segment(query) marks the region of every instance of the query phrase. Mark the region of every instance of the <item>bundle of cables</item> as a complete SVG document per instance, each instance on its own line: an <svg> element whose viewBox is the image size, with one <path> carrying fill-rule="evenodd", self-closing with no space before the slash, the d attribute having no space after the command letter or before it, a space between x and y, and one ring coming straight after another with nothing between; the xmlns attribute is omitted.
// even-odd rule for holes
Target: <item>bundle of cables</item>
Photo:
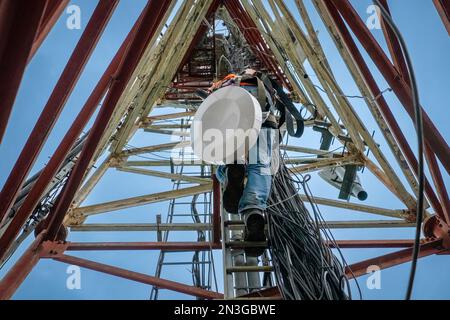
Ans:
<svg viewBox="0 0 450 320"><path fill-rule="evenodd" d="M346 264L341 254L341 262L333 253L329 247L339 248L326 226L319 209L315 203L307 183L311 176L297 177L287 168L285 164L281 163L279 171L273 178L272 190L267 211L268 221L268 236L270 243L270 252L275 270L275 275L283 298L289 300L342 300L351 299L349 284L344 272ZM311 216L297 192L301 187L310 202L313 214Z"/></svg>

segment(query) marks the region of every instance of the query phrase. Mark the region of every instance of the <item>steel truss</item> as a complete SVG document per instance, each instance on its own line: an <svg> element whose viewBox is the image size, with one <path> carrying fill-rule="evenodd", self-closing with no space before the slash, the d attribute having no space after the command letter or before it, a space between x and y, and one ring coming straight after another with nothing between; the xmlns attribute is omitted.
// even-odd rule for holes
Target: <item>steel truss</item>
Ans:
<svg viewBox="0 0 450 320"><path fill-rule="evenodd" d="M215 12L223 5L261 66L289 90L293 99L309 108L316 116L305 124L311 128L319 124L346 148L344 153L331 153L314 149L285 145L284 150L312 157L287 160L296 173L306 173L328 168L355 165L369 169L388 190L404 204L404 208L392 209L324 198L314 199L321 206L345 209L377 215L381 220L359 221L328 221L329 228L381 228L412 227L415 221L417 160L357 45L357 40L367 52L410 116L414 118L412 101L404 59L399 53L399 44L387 24L382 24L389 51L389 56L382 49L348 0L312 1L363 96L401 170L395 171L341 89L328 62L302 0L294 1L306 29L301 27L283 0L269 0L269 9L259 0L184 0L166 29L176 1L149 1L47 165L30 185L25 180L74 88L117 4L118 0L104 0L99 3L5 184L0 195L0 258L3 262L8 257L24 226L51 186L85 127L98 108L98 115L54 204L45 218L37 227L35 240L0 282L0 298L9 300L40 259L50 259L79 266L150 285L155 288L172 290L204 299L222 299L224 294L213 291L211 285L195 286L160 278L160 272L151 276L68 255L68 251L155 250L162 252L209 252L223 249L220 188L214 176L186 174L186 170L169 171L175 160L182 168L204 168L204 164L192 163L186 159L141 159L136 156L184 149L190 145L185 138L197 101L191 94L194 88L210 86L217 70ZM24 70L67 4L66 0L35 0L31 11L27 0L5 0L0 6L0 65L2 70L0 82L0 141L5 131ZM428 203L420 256L447 254L450 247L450 201L437 161L450 173L450 148L424 111L426 157L432 180L426 182L425 194ZM153 224L99 224L85 223L89 216L160 202L181 203L185 198L211 193L213 200L205 200L207 219L190 223L176 223L171 219ZM181 188L86 206L82 204L107 171L112 168L130 174L169 179ZM363 275L371 264L385 269L411 260L413 240L342 240L337 242L340 248L398 248L399 251L350 265L346 274ZM67 230L72 232L145 231L160 233L194 231L196 235L210 234L187 242L174 242L160 236L156 242L66 242ZM176 142L129 148L128 143L137 131L145 131L150 135L176 135L184 138ZM331 104L326 103L324 97L306 74L303 63L306 59L310 63ZM434 0L445 26L449 28L449 0ZM278 296L277 288L270 288L247 296ZM193 59L200 42L209 60ZM185 110L175 113L157 113L169 104ZM262 266L245 269L250 271L270 269ZM26 199L18 197L26 186ZM204 34L209 34L211 43L204 42ZM405 177L408 185L402 184L399 173ZM242 226L237 223L229 229L239 230ZM20 39L20 45L15 45L13 38ZM93 165L104 159L97 168Z"/></svg>

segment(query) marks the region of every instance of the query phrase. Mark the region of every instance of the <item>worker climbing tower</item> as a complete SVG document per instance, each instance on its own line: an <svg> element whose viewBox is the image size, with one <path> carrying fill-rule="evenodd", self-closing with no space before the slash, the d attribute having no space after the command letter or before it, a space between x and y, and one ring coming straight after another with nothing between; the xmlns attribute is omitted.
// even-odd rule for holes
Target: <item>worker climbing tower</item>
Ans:
<svg viewBox="0 0 450 320"><path fill-rule="evenodd" d="M346 299L347 282L366 274L372 264L384 269L414 260L413 253L419 248L419 257L447 253L450 248L450 204L443 176L450 173L450 149L428 115L423 110L424 152L431 179L425 178L424 189L420 188L418 171L419 163L384 96L390 90L397 96L406 113L414 120L414 101L410 86L411 75L399 42L386 16L381 21L390 53L386 54L348 0L313 1L309 8L303 1L261 0L148 0L142 12L45 167L30 175L33 165L117 6L119 0L101 0L98 4L24 147L3 186L0 196L0 265L7 270L0 282L0 299L10 299L41 258L69 264L149 285L149 299L170 299L172 291L200 299L270 298L283 299ZM189 139L193 118L202 101L198 93L230 73L243 71L247 68L259 69L280 85L304 118L305 132L317 146L286 135L281 144L281 172L276 176L270 204L267 243L247 243L242 240L243 222L238 216L228 214L221 204L221 187L214 174L215 166L196 160ZM67 5L69 0L8 0L0 12L0 65L4 71L0 72L0 141L4 134L22 76L26 67ZM359 91L360 97L377 126L376 134L368 129L367 122L341 87L338 77L327 56L311 19L312 7L319 15ZM422 214L416 208L422 191L425 197L423 235L417 247L414 239L391 240L379 236L368 241L353 237L334 239L335 229L413 228ZM102 257L104 251L125 252L136 251L145 257L148 269L140 272L117 266ZM371 195L364 187L365 172L373 176L378 188L401 204L397 208L362 203ZM344 248L363 250L369 248L389 248L397 251L351 264L346 264ZM381 90L359 48L360 43L389 86L389 90ZM435 4L446 26L450 25L450 3L445 0L435 0ZM313 195L312 184L335 187L336 196L325 197ZM308 261L322 263L323 270L300 265L299 251L311 257ZM264 247L265 253L259 258L246 256L245 248L249 246ZM325 211L330 208L341 210L336 220L326 219ZM300 292L307 282L318 291ZM112 175L123 183L110 186ZM349 218L353 214L370 218L363 220ZM301 16L301 22L296 20L293 9ZM25 249L26 240L31 238L33 243ZM387 0L380 4L389 12ZM279 230L289 230L290 237ZM381 142L389 147L382 151Z"/></svg>

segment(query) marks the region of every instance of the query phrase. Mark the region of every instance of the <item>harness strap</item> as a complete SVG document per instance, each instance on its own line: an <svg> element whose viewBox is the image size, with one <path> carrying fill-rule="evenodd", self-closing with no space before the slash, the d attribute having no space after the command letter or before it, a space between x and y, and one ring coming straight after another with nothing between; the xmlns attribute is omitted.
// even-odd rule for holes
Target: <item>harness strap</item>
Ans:
<svg viewBox="0 0 450 320"><path fill-rule="evenodd" d="M281 116L280 122L278 128L279 128L286 122L287 131L289 135L298 138L302 136L304 132L304 120L300 113L280 85L265 74L259 73L254 76L243 75L245 76L238 76L231 74L226 77L227 81L233 79L235 85L240 86L247 80L256 78L257 82L257 99L261 107L262 112L266 113L277 110L280 112ZM223 86L225 81L221 82Z"/></svg>
<svg viewBox="0 0 450 320"><path fill-rule="evenodd" d="M260 104L261 110L264 113L268 112L273 105L272 98L268 92L267 91L262 81L257 77L251 76L253 77L243 76L239 76L235 78L235 85L240 86L244 86L248 84L243 81L245 81L251 79L256 79L257 81L257 94L256 98ZM269 104L269 107L266 106Z"/></svg>
<svg viewBox="0 0 450 320"><path fill-rule="evenodd" d="M286 123L287 130L289 135L298 138L302 136L304 132L304 122L303 118L300 113L284 91L282 87L275 81L269 78L266 74L261 75L261 80L264 84L270 91L275 93L275 98L278 102L274 105L281 112L281 117L279 126L281 127L285 121ZM294 120L296 125L296 131L294 128Z"/></svg>
<svg viewBox="0 0 450 320"><path fill-rule="evenodd" d="M257 77L258 87L258 96L257 98L261 106L262 111L265 112L267 108L268 99L267 95L267 91L264 86L264 85L260 79L258 78Z"/></svg>

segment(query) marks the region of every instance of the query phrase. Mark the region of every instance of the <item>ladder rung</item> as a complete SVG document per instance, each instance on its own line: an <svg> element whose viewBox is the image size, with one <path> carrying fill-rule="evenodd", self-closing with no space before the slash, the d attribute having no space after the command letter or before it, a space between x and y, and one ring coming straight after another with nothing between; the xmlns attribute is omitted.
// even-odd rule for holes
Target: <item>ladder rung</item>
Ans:
<svg viewBox="0 0 450 320"><path fill-rule="evenodd" d="M177 217L191 217L194 215L192 214L173 214L170 216ZM198 216L213 216L210 214L195 214Z"/></svg>
<svg viewBox="0 0 450 320"><path fill-rule="evenodd" d="M160 264L165 265L171 266L170 265L174 266L179 265L191 265L194 263L191 261L187 261L189 262L164 262ZM201 261L199 262L195 262L195 264L210 264L210 262L205 261L201 262Z"/></svg>
<svg viewBox="0 0 450 320"><path fill-rule="evenodd" d="M173 205L192 205L192 202L174 202ZM196 201L195 204L210 204L210 202L200 202Z"/></svg>
<svg viewBox="0 0 450 320"><path fill-rule="evenodd" d="M192 249L187 250L187 249L185 250L161 250L161 252L165 253L163 254L168 254L175 253L173 254L180 253L186 253L199 251L195 249L190 250ZM207 250L205 251L209 251L211 250Z"/></svg>
<svg viewBox="0 0 450 320"><path fill-rule="evenodd" d="M248 272L271 272L273 271L273 267L271 266L241 266L237 267L230 267L226 269L227 273L231 273Z"/></svg>
<svg viewBox="0 0 450 320"><path fill-rule="evenodd" d="M245 225L243 221L238 221L240 220L235 221L231 220L227 220L223 222L225 227L230 226L243 226Z"/></svg>
<svg viewBox="0 0 450 320"><path fill-rule="evenodd" d="M226 247L233 249L252 248L266 248L268 247L268 243L266 242L252 242L236 241L226 242Z"/></svg>
<svg viewBox="0 0 450 320"><path fill-rule="evenodd" d="M228 220L224 222L224 227L227 228L235 230L243 229L245 227L245 223L242 221L236 221ZM266 224L265 229L267 229L267 225Z"/></svg>
<svg viewBox="0 0 450 320"><path fill-rule="evenodd" d="M282 300L282 298L280 297L236 297L238 298L233 298L230 300L246 300L244 301L251 300Z"/></svg>
<svg viewBox="0 0 450 320"><path fill-rule="evenodd" d="M193 286L194 288L198 288L206 290L211 290L211 286ZM167 289L163 287L152 286L155 288L159 291L167 290L170 291L170 289Z"/></svg>

